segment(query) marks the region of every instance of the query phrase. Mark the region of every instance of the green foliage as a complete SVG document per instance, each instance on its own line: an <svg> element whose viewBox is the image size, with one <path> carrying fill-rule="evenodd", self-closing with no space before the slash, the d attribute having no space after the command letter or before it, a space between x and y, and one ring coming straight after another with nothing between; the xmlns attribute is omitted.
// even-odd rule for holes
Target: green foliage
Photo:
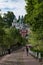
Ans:
<svg viewBox="0 0 43 65"><path fill-rule="evenodd" d="M43 6L42 8L43 4L43 0L40 4L38 1L39 0L26 0L27 6L26 5L27 17L26 15L27 19L28 23L29 22L32 27L33 32L34 31L36 31L40 28L43 29Z"/></svg>
<svg viewBox="0 0 43 65"><path fill-rule="evenodd" d="M5 32L3 28L0 28L0 46L3 47L4 45L4 40Z"/></svg>
<svg viewBox="0 0 43 65"><path fill-rule="evenodd" d="M7 13L4 13L3 19L4 21L7 25L9 28L12 24L13 20L15 16L13 12L8 11Z"/></svg>
<svg viewBox="0 0 43 65"><path fill-rule="evenodd" d="M20 17L19 15L17 22L19 22L20 21Z"/></svg>
<svg viewBox="0 0 43 65"><path fill-rule="evenodd" d="M1 28L4 27L5 24L2 17L1 16L0 14L0 26Z"/></svg>
<svg viewBox="0 0 43 65"><path fill-rule="evenodd" d="M1 17L0 15L0 46L3 50L6 49L10 48L11 46L15 45L19 46L20 45L25 45L26 41L25 38L22 38L19 32L20 31L13 27L10 27L12 23L15 16L13 13L14 12L6 12L8 13L4 14L4 17Z"/></svg>
<svg viewBox="0 0 43 65"><path fill-rule="evenodd" d="M11 47L13 45L19 45L17 46L22 45L23 45L27 42L24 41L27 41L23 38L21 36L19 32L20 31L14 28L0 28L0 45L2 48L6 48L6 49Z"/></svg>
<svg viewBox="0 0 43 65"><path fill-rule="evenodd" d="M33 44L33 45L38 44L37 48L38 50L42 50L43 48L42 43L43 45L43 0L25 0L27 5L26 4L26 9L27 13L25 17L26 21L26 22L30 24L30 28L32 32L30 35L31 39L30 37L29 42ZM41 40L41 41L40 42L40 40Z"/></svg>

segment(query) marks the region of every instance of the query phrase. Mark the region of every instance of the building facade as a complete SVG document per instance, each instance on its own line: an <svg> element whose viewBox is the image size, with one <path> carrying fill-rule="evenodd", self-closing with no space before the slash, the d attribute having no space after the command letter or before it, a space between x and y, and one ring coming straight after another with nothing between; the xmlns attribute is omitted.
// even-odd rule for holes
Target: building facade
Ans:
<svg viewBox="0 0 43 65"><path fill-rule="evenodd" d="M16 18L14 18L12 25L12 27L16 27L14 28L19 29L19 31L23 38L24 37L27 35L28 35L28 25L26 24L24 24L23 17L22 15L21 19L19 16L19 20L18 23Z"/></svg>

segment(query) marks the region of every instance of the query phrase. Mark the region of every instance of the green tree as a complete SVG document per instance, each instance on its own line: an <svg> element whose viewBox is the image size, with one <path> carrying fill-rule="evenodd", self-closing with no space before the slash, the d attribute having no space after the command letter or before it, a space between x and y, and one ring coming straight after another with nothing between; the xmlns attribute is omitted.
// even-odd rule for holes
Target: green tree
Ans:
<svg viewBox="0 0 43 65"><path fill-rule="evenodd" d="M4 44L4 40L5 32L3 28L0 28L0 47L2 47L3 49Z"/></svg>
<svg viewBox="0 0 43 65"><path fill-rule="evenodd" d="M26 22L30 24L30 28L32 32L31 34L33 34L33 35L31 35L31 40L34 40L34 38L36 39L34 42L34 43L38 41L38 43L40 42L41 45L43 39L43 0L25 0L27 5L26 5L26 11L27 11L27 14L26 14L25 19L26 19ZM40 40L41 40L41 43ZM33 41L31 42L32 43ZM39 45L39 46L41 46ZM35 37L34 37L35 36ZM41 49L41 48L40 49Z"/></svg>
<svg viewBox="0 0 43 65"><path fill-rule="evenodd" d="M0 26L1 28L4 27L5 24L1 15L0 16Z"/></svg>
<svg viewBox="0 0 43 65"><path fill-rule="evenodd" d="M43 2L42 0L39 4L39 0L26 0L27 5L26 8L27 13L26 18L27 16L27 21L29 22L32 27L33 30L35 31L40 28L42 29L43 27L43 6L42 8L43 4ZM41 25L40 26L40 24L41 24Z"/></svg>
<svg viewBox="0 0 43 65"><path fill-rule="evenodd" d="M19 15L17 22L19 22L20 21L20 17Z"/></svg>
<svg viewBox="0 0 43 65"><path fill-rule="evenodd" d="M4 13L4 15L3 19L6 24L7 22L7 24L9 28L12 24L13 20L15 16L13 12L8 11L7 13Z"/></svg>

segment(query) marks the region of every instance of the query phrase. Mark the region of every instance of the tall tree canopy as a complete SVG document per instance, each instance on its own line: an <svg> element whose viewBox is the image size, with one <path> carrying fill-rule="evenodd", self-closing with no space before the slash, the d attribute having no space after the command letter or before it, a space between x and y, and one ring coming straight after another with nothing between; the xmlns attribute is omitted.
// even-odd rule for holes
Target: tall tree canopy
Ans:
<svg viewBox="0 0 43 65"><path fill-rule="evenodd" d="M9 27L12 25L13 20L15 16L13 12L8 11L7 13L4 13L4 15L3 19L7 24Z"/></svg>
<svg viewBox="0 0 43 65"><path fill-rule="evenodd" d="M39 39L40 44L41 43L43 42L40 42L40 40L43 40L43 0L25 0L26 2L26 8L27 14L25 16L26 22L30 24L31 32L32 30L32 35L31 40L33 40L33 36L35 40L36 38L38 42ZM36 42L34 39L34 44Z"/></svg>
<svg viewBox="0 0 43 65"><path fill-rule="evenodd" d="M1 15L0 16L0 26L1 28L4 27L5 24Z"/></svg>
<svg viewBox="0 0 43 65"><path fill-rule="evenodd" d="M26 20L31 24L29 25L33 28L31 29L36 32L37 30L38 32L41 31L39 32L43 31L43 0L25 0L27 5L26 6L27 15L24 17L28 18Z"/></svg>

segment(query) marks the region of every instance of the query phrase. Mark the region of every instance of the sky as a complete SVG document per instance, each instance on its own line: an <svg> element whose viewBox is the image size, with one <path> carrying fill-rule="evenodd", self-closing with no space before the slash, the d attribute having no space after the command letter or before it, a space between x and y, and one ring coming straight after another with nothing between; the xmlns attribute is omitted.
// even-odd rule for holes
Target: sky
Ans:
<svg viewBox="0 0 43 65"><path fill-rule="evenodd" d="M17 18L19 15L21 16L26 14L25 7L25 0L0 0L0 6L1 12L2 14L7 12L8 11L13 11Z"/></svg>

